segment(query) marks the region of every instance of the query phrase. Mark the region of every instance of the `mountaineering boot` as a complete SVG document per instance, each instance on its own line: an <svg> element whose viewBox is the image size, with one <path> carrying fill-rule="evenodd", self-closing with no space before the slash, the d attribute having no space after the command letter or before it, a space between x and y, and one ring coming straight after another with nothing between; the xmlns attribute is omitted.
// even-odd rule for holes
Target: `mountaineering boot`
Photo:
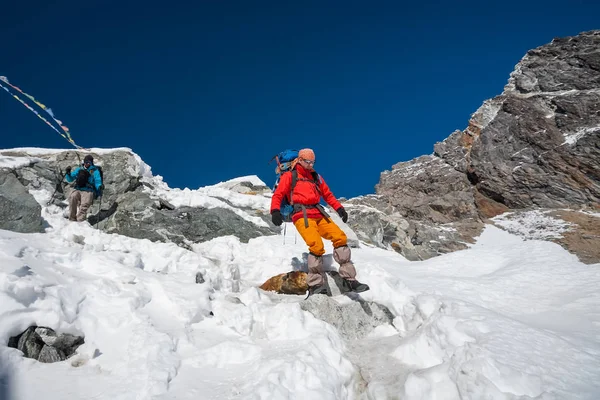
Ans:
<svg viewBox="0 0 600 400"><path fill-rule="evenodd" d="M309 286L307 299L310 296L317 294L329 295L326 287L322 285L318 285L316 286Z"/></svg>
<svg viewBox="0 0 600 400"><path fill-rule="evenodd" d="M356 275L356 271L351 259L351 249L346 245L335 248L334 249L333 255L336 262L340 264L339 274L343 279L342 286L340 289L343 293L350 292L360 293L369 290L369 286L359 282L355 279Z"/></svg>
<svg viewBox="0 0 600 400"><path fill-rule="evenodd" d="M359 281L355 280L345 279L344 277L343 282L343 287L346 293L347 292L353 292L358 293L366 291L370 289L368 285L366 284L360 283Z"/></svg>

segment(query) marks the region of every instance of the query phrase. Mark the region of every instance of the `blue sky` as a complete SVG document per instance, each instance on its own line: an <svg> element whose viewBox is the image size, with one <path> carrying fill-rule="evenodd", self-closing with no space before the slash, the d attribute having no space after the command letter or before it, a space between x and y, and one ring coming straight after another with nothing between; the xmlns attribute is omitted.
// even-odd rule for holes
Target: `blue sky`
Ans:
<svg viewBox="0 0 600 400"><path fill-rule="evenodd" d="M395 163L433 152L433 145L457 129L465 129L470 116L485 100L501 93L512 69L528 50L549 42L554 38L600 28L600 1L560 1L448 2L420 2L408 5L403 2L313 1L294 2L232 1L161 2L93 1L19 2L3 6L0 28L0 74L53 109L57 117L69 127L76 142L83 147L131 147L172 187L196 188L244 175L257 175L271 186L274 180L272 155L286 148L313 147L317 157L316 167L339 198L372 193L381 173ZM0 89L0 148L25 147L70 148L70 144Z"/></svg>

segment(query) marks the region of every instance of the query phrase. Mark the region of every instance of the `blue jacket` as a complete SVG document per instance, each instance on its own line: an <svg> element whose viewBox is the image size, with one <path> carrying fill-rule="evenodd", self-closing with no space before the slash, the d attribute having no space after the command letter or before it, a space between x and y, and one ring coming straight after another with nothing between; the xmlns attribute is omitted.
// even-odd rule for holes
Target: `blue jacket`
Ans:
<svg viewBox="0 0 600 400"><path fill-rule="evenodd" d="M84 191L93 191L97 195L99 195L101 191L100 186L103 185L100 173L97 167L92 164L87 170L89 171L90 175L89 174L87 185L84 187L73 187L77 190ZM86 167L80 166L71 171L72 172L65 175L66 182L70 183L75 181L80 170Z"/></svg>

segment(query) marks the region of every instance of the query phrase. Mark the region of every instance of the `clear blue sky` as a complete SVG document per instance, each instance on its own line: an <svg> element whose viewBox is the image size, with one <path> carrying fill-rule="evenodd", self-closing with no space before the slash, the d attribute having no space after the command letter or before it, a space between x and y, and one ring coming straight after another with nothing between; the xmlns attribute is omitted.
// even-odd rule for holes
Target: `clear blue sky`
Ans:
<svg viewBox="0 0 600 400"><path fill-rule="evenodd" d="M559 37L600 28L600 1L544 1L460 2L342 1L143 1L11 1L2 6L0 74L47 105L69 127L76 142L85 147L131 147L172 187L195 188L254 173L270 185L274 182L272 155L286 148L313 147L317 155L316 167L339 198L372 193L381 173L395 163L433 152L433 145L457 129L464 129L471 114L487 99L501 93L514 66L527 51ZM0 89L0 148L25 147L71 148L70 144Z"/></svg>

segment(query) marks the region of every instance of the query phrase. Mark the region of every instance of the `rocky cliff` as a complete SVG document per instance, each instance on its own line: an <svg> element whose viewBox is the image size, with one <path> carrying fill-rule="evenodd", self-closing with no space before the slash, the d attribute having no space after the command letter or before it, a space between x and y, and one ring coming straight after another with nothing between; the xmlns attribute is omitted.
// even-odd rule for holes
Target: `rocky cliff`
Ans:
<svg viewBox="0 0 600 400"><path fill-rule="evenodd" d="M254 237L277 232L261 208L244 208L244 200L234 196L252 190L258 196L271 191L266 186L254 187L251 182L240 181L229 185L234 191L216 188L204 198L206 204L195 204L191 201L187 204L171 204L168 199L169 191L161 178L152 176L150 168L129 149L101 150L91 151L97 164L103 167L106 188L102 198L96 199L89 212L88 222L107 232L156 241L173 242L185 247L193 243L202 242L221 236L236 235L244 242ZM66 209L69 187L63 179L65 167L80 164L85 153L74 151L57 151L38 149L14 149L0 151L6 165L0 169L0 228L22 232L41 231L45 228L41 205ZM229 194L229 200L218 195ZM231 204L239 200L240 204Z"/></svg>
<svg viewBox="0 0 600 400"><path fill-rule="evenodd" d="M479 232L485 220L505 212L532 209L600 209L600 31L591 31L572 37L554 39L551 43L529 51L517 65L501 95L486 101L472 116L465 130L452 133L445 141L434 145L434 153L394 165L391 170L382 173L376 189L377 196L361 197L347 201L353 212L352 225L362 239L384 247L392 247L410 259L422 259L464 247Z"/></svg>

